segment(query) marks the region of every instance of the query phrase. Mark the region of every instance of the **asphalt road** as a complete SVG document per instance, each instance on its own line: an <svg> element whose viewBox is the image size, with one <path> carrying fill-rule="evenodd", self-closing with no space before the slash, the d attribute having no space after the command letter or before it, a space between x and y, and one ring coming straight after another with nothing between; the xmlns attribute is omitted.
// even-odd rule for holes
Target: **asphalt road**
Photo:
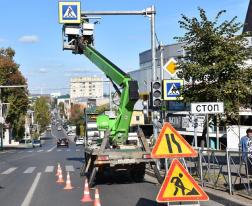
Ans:
<svg viewBox="0 0 252 206"><path fill-rule="evenodd" d="M42 206L49 205L47 206L94 205L87 203L84 204L80 202L83 192L84 178L79 176L79 172L83 159L83 150L82 146L77 146L71 141L69 148L56 148L56 138L66 136L63 131L57 131L56 127L52 127L52 131L45 134L45 139L44 144L41 148L29 149L10 150L0 153L0 206ZM97 183L96 187L98 188L100 193L101 205L106 206L118 205L125 206L150 206L163 205L154 202L160 186L154 183L151 177L146 176L145 182L141 183L130 182L130 178L125 174L118 173L113 178L109 177ZM60 184L56 183L57 178L55 175L56 173L57 163L59 163L63 169L63 176L66 180L66 171L70 171L71 183L74 188L71 190L63 190L65 184ZM201 205L222 205L212 201L201 203ZM94 191L92 187L91 192L92 199L94 197Z"/></svg>

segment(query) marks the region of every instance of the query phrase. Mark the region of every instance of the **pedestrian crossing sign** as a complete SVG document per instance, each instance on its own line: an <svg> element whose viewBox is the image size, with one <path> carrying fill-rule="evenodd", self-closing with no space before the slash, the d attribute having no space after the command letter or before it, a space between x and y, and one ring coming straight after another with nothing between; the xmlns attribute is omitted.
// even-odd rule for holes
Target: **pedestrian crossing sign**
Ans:
<svg viewBox="0 0 252 206"><path fill-rule="evenodd" d="M180 79L173 79L171 80L164 80L163 84L164 98L162 99L167 100L182 100L183 98L182 94L181 96L181 91L183 87L184 83L184 80Z"/></svg>
<svg viewBox="0 0 252 206"><path fill-rule="evenodd" d="M172 202L193 201L208 201L209 199L208 195L202 189L188 172L179 161L180 160L174 159L171 164L164 181L158 194L156 198L157 202Z"/></svg>
<svg viewBox="0 0 252 206"><path fill-rule="evenodd" d="M64 24L68 24L70 23L77 24L81 23L81 3L79 2L59 2L59 23Z"/></svg>
<svg viewBox="0 0 252 206"><path fill-rule="evenodd" d="M189 157L193 157L197 156L197 153L192 147L176 130L170 123L166 122L163 126L163 127L159 135L151 153L151 157L154 158L174 158Z"/></svg>

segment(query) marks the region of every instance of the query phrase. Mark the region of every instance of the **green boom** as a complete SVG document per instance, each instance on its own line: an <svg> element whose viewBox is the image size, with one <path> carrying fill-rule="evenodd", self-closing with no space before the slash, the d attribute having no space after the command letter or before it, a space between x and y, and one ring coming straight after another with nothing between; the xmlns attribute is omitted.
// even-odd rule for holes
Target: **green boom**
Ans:
<svg viewBox="0 0 252 206"><path fill-rule="evenodd" d="M83 52L86 57L90 60L100 69L104 72L106 76L118 86L122 88L120 99L120 103L118 111L116 120L109 120L107 117L107 124L110 131L110 144L116 145L125 143L128 137L128 133L134 106L139 97L138 92L138 86L137 82L131 79L131 77L115 65L91 46L85 45L83 48ZM98 126L99 128L99 122L97 122Z"/></svg>

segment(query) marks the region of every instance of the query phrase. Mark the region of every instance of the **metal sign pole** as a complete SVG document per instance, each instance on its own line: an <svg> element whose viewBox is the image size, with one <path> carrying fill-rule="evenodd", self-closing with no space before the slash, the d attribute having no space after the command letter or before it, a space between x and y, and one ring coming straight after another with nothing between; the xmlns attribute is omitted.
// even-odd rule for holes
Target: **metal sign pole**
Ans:
<svg viewBox="0 0 252 206"><path fill-rule="evenodd" d="M220 115L216 114L216 147L218 151L220 148L219 133L219 116Z"/></svg>
<svg viewBox="0 0 252 206"><path fill-rule="evenodd" d="M195 145L196 149L198 146L197 133L198 122L197 119L196 114L194 114L194 137Z"/></svg>
<svg viewBox="0 0 252 206"><path fill-rule="evenodd" d="M209 150L209 121L208 114L206 114L206 119L207 133L207 139L206 137L207 145L207 150Z"/></svg>

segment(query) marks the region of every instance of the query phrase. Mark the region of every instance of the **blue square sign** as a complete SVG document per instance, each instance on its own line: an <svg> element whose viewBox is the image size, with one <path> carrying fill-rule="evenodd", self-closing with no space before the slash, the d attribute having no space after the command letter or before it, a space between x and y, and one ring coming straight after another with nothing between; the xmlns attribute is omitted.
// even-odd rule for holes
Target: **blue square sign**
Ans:
<svg viewBox="0 0 252 206"><path fill-rule="evenodd" d="M181 100L184 98L181 95L181 88L183 87L184 81L180 79L176 79L172 80L164 80L163 86L164 85L163 89L164 93L164 100Z"/></svg>
<svg viewBox="0 0 252 206"><path fill-rule="evenodd" d="M78 24L81 23L81 13L80 2L59 2L59 23L64 23L62 24L70 23L74 23Z"/></svg>

